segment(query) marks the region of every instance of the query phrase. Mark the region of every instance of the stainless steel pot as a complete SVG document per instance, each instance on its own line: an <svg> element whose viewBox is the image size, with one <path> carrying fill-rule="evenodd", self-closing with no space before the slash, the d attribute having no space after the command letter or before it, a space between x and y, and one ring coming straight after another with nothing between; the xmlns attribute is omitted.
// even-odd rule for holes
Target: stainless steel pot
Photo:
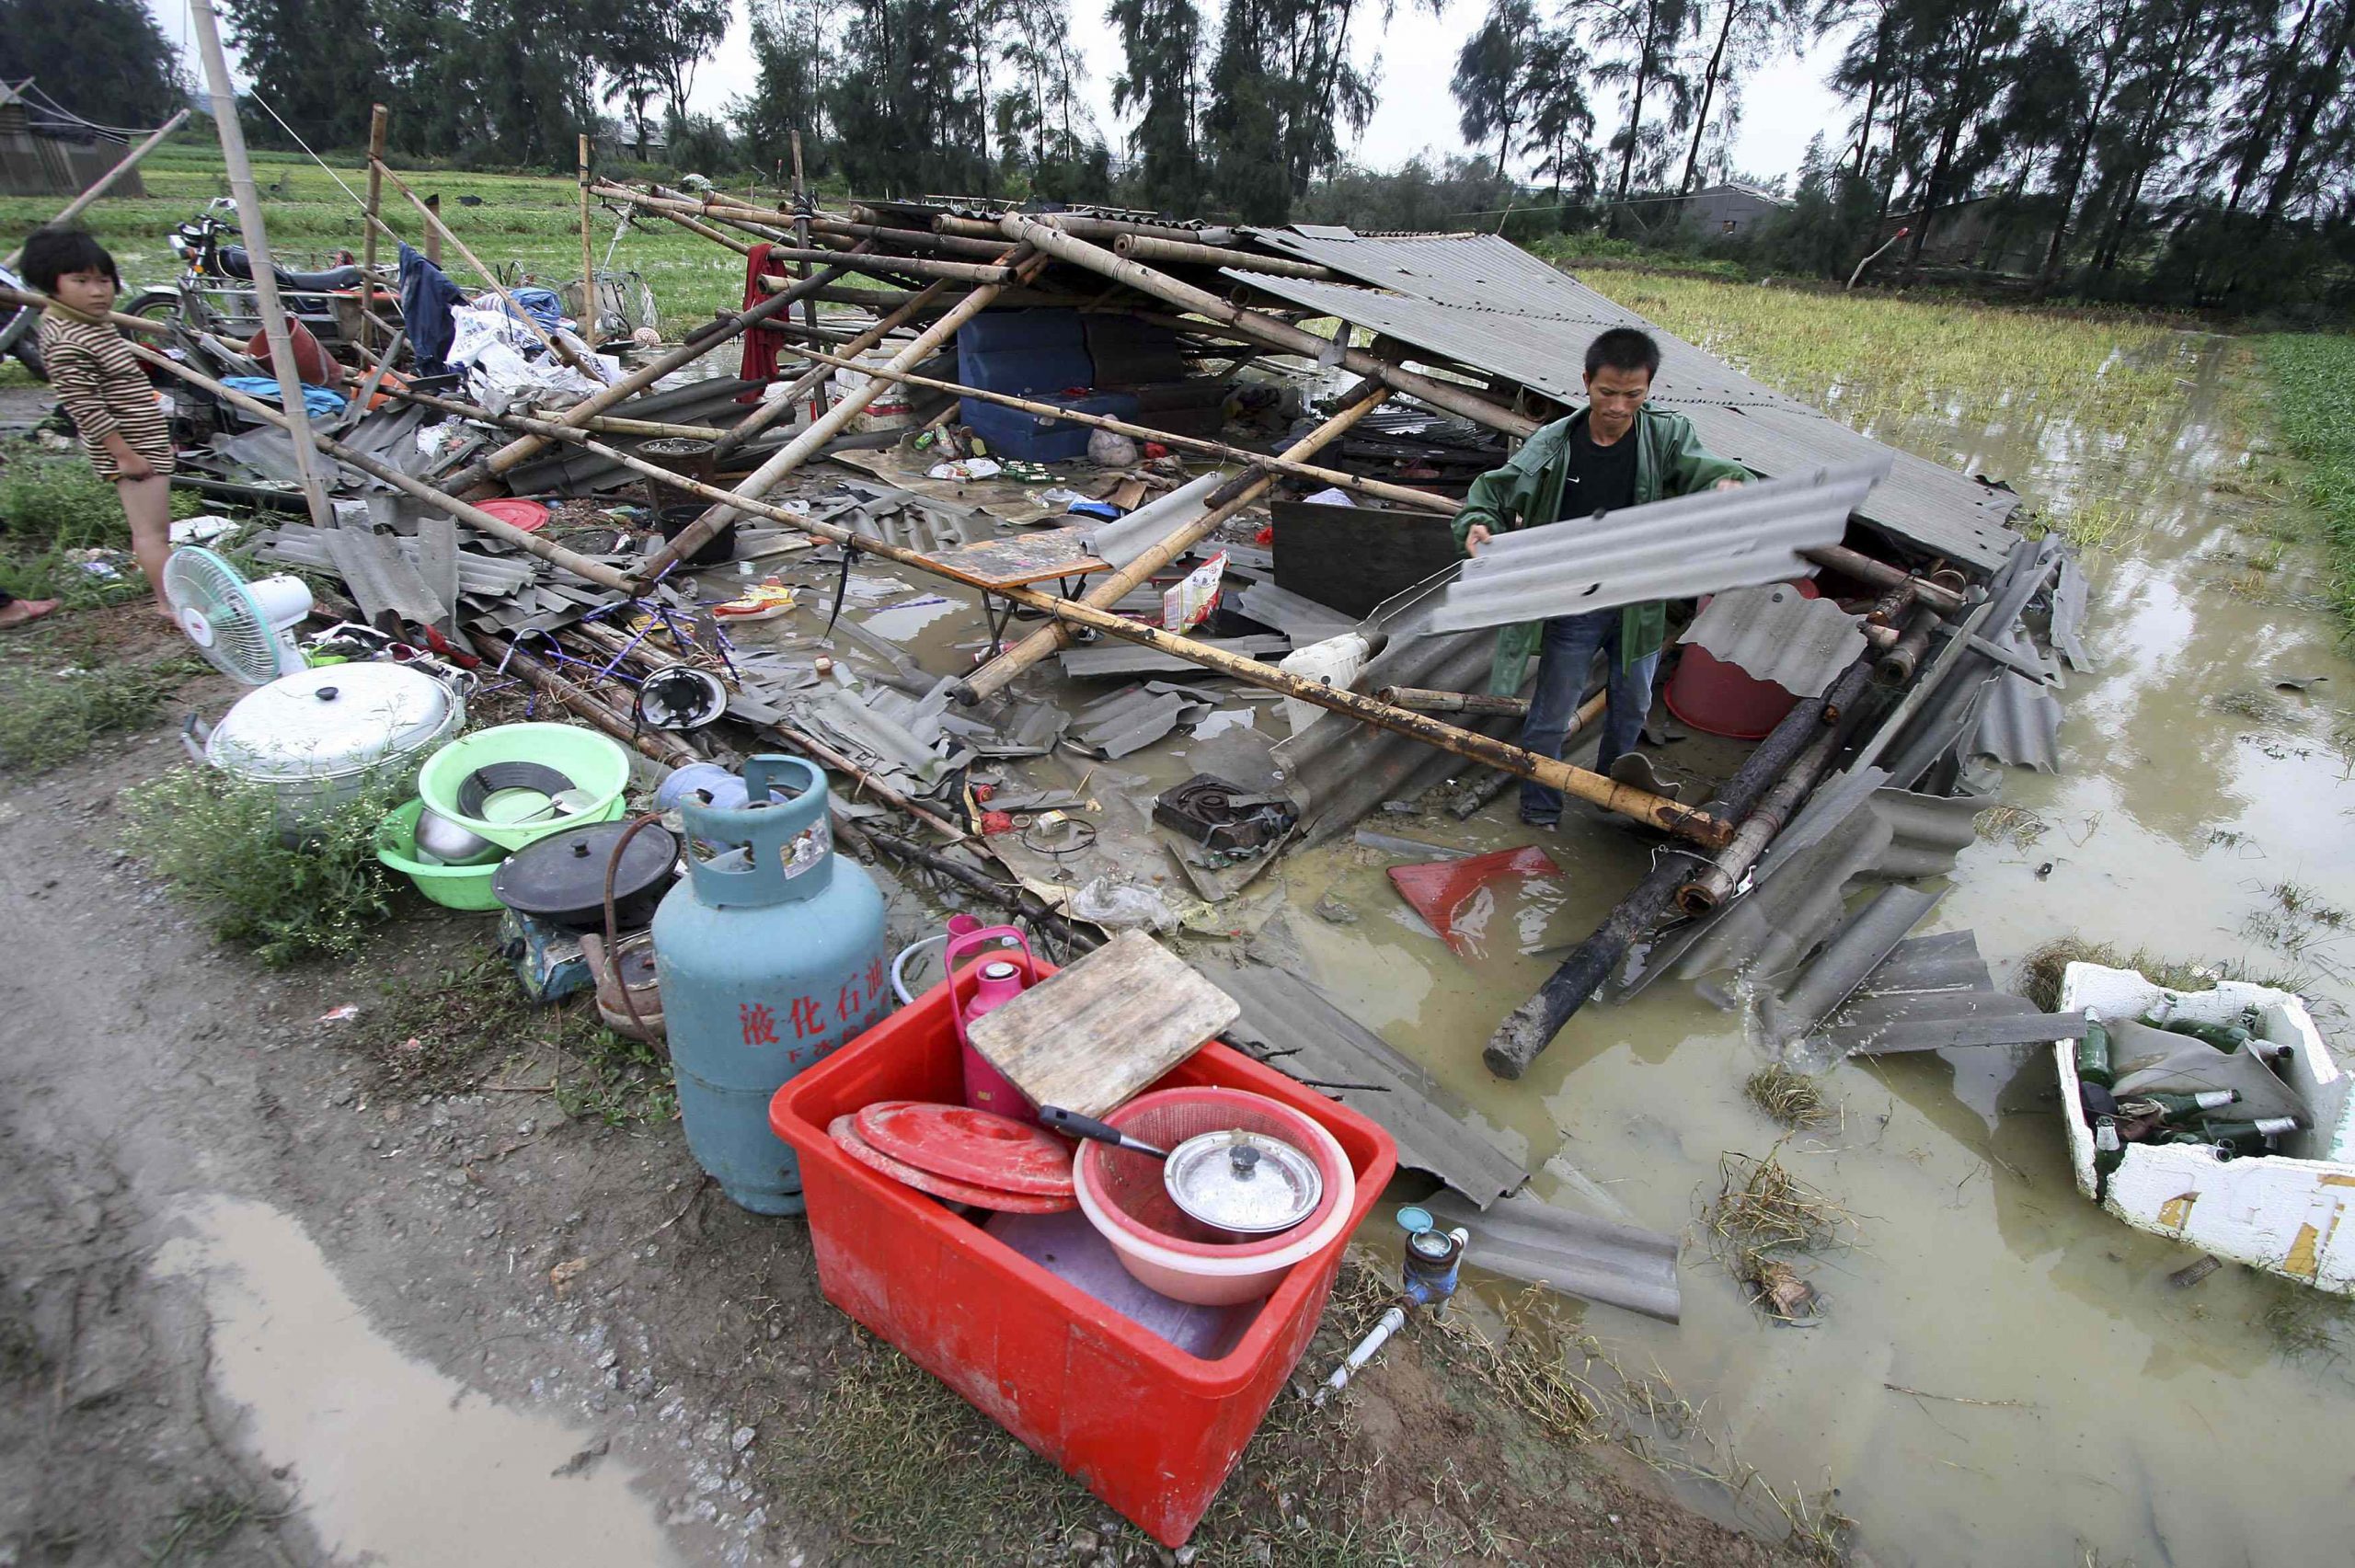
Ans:
<svg viewBox="0 0 2355 1568"><path fill-rule="evenodd" d="M280 678L243 696L209 732L191 715L183 739L192 757L239 779L266 785L278 795L281 819L289 826L300 825L375 788L408 790L424 761L464 729L465 700L457 687L422 670L391 663L360 662L317 668Z"/></svg>

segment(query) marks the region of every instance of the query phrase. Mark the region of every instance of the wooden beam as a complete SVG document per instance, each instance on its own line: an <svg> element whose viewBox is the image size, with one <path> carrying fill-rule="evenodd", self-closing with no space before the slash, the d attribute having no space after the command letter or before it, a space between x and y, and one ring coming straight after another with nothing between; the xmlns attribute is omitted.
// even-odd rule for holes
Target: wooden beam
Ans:
<svg viewBox="0 0 2355 1568"><path fill-rule="evenodd" d="M382 179L378 169L387 147L389 110L385 105L376 104L372 107L368 148L369 165L366 177L366 193L363 216L362 268L371 280L378 276L378 242L381 221ZM363 325L362 338L363 346L367 346L369 328Z"/></svg>
<svg viewBox="0 0 2355 1568"><path fill-rule="evenodd" d="M580 247L583 269L581 315L580 321L581 338L594 349L598 332L597 315L598 303L592 225L591 171L592 152L590 136L581 133L578 138L577 150Z"/></svg>

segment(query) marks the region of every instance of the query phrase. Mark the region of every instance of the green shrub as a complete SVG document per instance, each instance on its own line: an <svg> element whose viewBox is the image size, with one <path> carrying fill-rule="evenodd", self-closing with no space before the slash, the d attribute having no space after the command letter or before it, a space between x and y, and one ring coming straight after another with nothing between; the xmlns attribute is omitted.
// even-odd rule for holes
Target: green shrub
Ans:
<svg viewBox="0 0 2355 1568"><path fill-rule="evenodd" d="M41 769L56 766L81 755L102 734L142 728L154 721L179 681L198 666L185 658L153 664L80 666L63 650L45 642L24 649L19 661L0 669L0 769Z"/></svg>
<svg viewBox="0 0 2355 1568"><path fill-rule="evenodd" d="M129 558L130 530L113 486L99 477L80 452L53 452L29 440L0 446L0 589L27 599L60 598L75 608L128 601L144 591L144 582ZM125 552L116 578L100 578L81 569L70 555L97 547Z"/></svg>
<svg viewBox="0 0 2355 1568"><path fill-rule="evenodd" d="M281 831L275 792L212 770L182 766L126 797L129 821L124 846L149 865L177 898L195 908L219 939L250 947L266 965L286 965L309 957L346 956L359 949L367 928L390 915L389 883L374 852L374 830L394 802L392 790L374 791L307 822L299 841Z"/></svg>

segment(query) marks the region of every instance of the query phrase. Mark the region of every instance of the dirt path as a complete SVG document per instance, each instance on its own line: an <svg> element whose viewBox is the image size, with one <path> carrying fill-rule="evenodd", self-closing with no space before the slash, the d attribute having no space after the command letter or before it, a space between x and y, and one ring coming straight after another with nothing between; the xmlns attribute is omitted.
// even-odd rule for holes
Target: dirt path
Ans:
<svg viewBox="0 0 2355 1568"><path fill-rule="evenodd" d="M746 1216L703 1186L673 1124L567 1118L545 1093L398 1093L383 1062L356 1047L371 1024L452 989L484 947L481 924L408 910L360 965L270 974L218 947L115 851L115 791L173 760L161 734L0 792L0 1008L8 1021L0 1063L0 1562L1175 1562L827 1307L817 1295L805 1227ZM1781 1552L1654 1496L1632 1467L1532 1438L1472 1385L1448 1383L1404 1340L1331 1416L1287 1396L1184 1562L1270 1563L1306 1551L1325 1561L1453 1561L1775 1562ZM515 1036L477 1042L493 1087L545 1085L554 1062L506 1010L483 1024ZM1384 1287L1362 1272L1309 1356L1320 1367L1374 1310ZM359 1022L321 1021L350 1002Z"/></svg>

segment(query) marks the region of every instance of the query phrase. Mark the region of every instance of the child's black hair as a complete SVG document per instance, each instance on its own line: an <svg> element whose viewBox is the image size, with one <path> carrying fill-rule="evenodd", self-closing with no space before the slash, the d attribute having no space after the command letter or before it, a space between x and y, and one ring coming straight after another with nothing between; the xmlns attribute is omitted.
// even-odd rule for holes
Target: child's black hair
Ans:
<svg viewBox="0 0 2355 1568"><path fill-rule="evenodd" d="M120 286L121 279L114 258L86 230L44 227L35 231L25 242L20 267L21 275L37 290L54 296L58 280L63 275L87 270L102 271Z"/></svg>

